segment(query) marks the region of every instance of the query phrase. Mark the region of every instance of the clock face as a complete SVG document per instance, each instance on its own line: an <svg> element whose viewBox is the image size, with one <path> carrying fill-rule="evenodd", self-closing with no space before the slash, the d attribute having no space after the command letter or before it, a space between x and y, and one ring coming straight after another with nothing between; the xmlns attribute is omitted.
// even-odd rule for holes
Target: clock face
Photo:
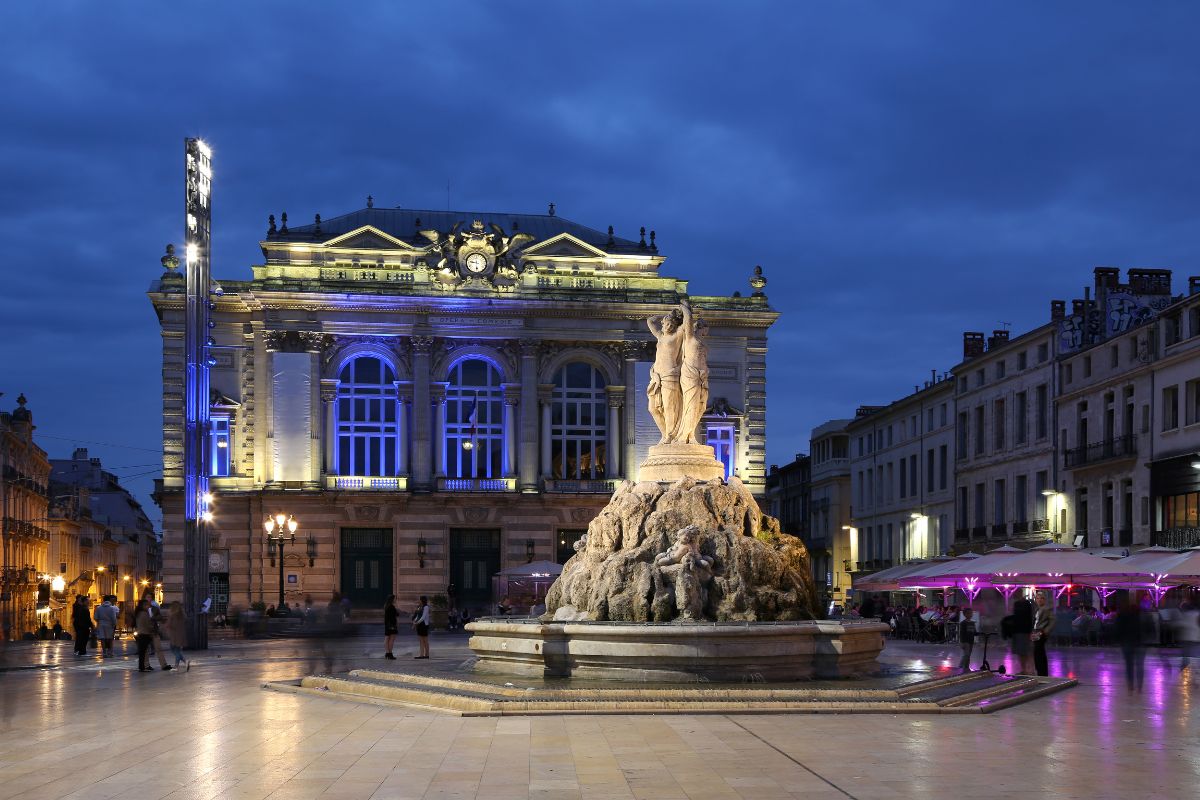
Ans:
<svg viewBox="0 0 1200 800"><path fill-rule="evenodd" d="M466 257L465 263L466 269L470 272L475 274L482 273L487 267L487 258L481 253L475 252Z"/></svg>

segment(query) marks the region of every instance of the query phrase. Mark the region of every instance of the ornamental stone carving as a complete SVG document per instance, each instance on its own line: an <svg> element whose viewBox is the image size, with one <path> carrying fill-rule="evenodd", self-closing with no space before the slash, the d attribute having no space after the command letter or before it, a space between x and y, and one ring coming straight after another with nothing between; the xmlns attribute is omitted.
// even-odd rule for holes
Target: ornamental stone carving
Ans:
<svg viewBox="0 0 1200 800"><path fill-rule="evenodd" d="M322 353L333 343L333 337L328 334L316 331L276 330L264 330L263 339L267 350L278 352L311 352Z"/></svg>

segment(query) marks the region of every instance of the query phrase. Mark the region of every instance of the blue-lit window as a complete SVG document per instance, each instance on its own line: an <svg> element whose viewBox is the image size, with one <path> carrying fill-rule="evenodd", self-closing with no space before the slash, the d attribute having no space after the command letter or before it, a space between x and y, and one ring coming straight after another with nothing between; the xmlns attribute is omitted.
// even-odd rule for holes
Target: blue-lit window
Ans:
<svg viewBox="0 0 1200 800"><path fill-rule="evenodd" d="M490 363L482 359L465 359L451 367L448 377L445 436L444 440L446 473L449 478L503 478L503 395L500 372Z"/></svg>
<svg viewBox="0 0 1200 800"><path fill-rule="evenodd" d="M212 416L210 420L211 430L210 438L211 450L211 475L215 477L226 477L231 475L231 454L230 419L226 416Z"/></svg>
<svg viewBox="0 0 1200 800"><path fill-rule="evenodd" d="M726 480L733 475L735 467L735 428L733 424L727 423L715 423L709 422L707 426L706 439L707 444L713 447L717 460L723 463Z"/></svg>
<svg viewBox="0 0 1200 800"><path fill-rule="evenodd" d="M377 357L361 356L348 363L339 374L337 409L337 474L360 476L390 476L396 474L398 433L395 373L390 366Z"/></svg>
<svg viewBox="0 0 1200 800"><path fill-rule="evenodd" d="M551 475L561 479L592 479L605 477L607 416L606 383L601 372L589 364L581 362L573 362L562 366L555 375L552 406L551 439Z"/></svg>

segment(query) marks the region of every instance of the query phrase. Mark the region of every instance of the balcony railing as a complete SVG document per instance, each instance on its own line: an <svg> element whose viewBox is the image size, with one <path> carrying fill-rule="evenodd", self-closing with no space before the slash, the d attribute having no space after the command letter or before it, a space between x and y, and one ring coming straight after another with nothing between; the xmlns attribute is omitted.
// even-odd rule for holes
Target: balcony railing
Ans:
<svg viewBox="0 0 1200 800"><path fill-rule="evenodd" d="M551 493L596 494L611 494L615 491L617 480L593 479L576 480L554 479L544 479L544 491Z"/></svg>
<svg viewBox="0 0 1200 800"><path fill-rule="evenodd" d="M403 476L326 476L326 489L339 490L390 491L406 491L408 478Z"/></svg>
<svg viewBox="0 0 1200 800"><path fill-rule="evenodd" d="M955 530L955 541L967 541L970 537L970 528L959 528Z"/></svg>
<svg viewBox="0 0 1200 800"><path fill-rule="evenodd" d="M438 491L457 492L474 492L495 493L512 492L516 490L516 478L439 478L437 482Z"/></svg>
<svg viewBox="0 0 1200 800"><path fill-rule="evenodd" d="M6 517L3 521L4 528L7 535L19 538L29 538L44 541L49 541L50 537L50 532L46 529L42 528L27 521L10 517Z"/></svg>
<svg viewBox="0 0 1200 800"><path fill-rule="evenodd" d="M1200 546L1200 528L1194 527L1184 527L1180 528L1173 528L1154 532L1152 537L1154 545L1177 549L1185 549Z"/></svg>
<svg viewBox="0 0 1200 800"><path fill-rule="evenodd" d="M1002 538L1008 536L1008 523L998 523L991 526L990 533L992 538Z"/></svg>
<svg viewBox="0 0 1200 800"><path fill-rule="evenodd" d="M1033 533L1046 533L1050 532L1050 522L1048 518L1041 518L1039 519L1034 519L1029 522L1028 532Z"/></svg>
<svg viewBox="0 0 1200 800"><path fill-rule="evenodd" d="M1136 456L1136 435L1131 434L1124 436L1116 437L1074 448L1068 449L1064 452L1064 465L1068 470L1112 459L1127 458Z"/></svg>
<svg viewBox="0 0 1200 800"><path fill-rule="evenodd" d="M981 539L985 538L987 534L987 526L980 525L972 528L971 533L971 538Z"/></svg>
<svg viewBox="0 0 1200 800"><path fill-rule="evenodd" d="M1013 524L1013 533L1014 535L1026 533L1029 530L1030 522L1026 520L1022 521L1015 521Z"/></svg>

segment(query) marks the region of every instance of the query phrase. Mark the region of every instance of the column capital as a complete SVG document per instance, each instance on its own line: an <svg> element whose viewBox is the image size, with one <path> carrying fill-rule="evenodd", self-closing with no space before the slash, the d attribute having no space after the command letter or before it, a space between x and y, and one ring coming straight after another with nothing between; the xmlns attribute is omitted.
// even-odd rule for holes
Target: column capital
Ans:
<svg viewBox="0 0 1200 800"><path fill-rule="evenodd" d="M522 358L537 358L541 345L541 340L530 338L521 338L519 342L520 353Z"/></svg>
<svg viewBox="0 0 1200 800"><path fill-rule="evenodd" d="M340 380L336 379L320 379L320 399L324 402L333 402L336 398L338 389L340 385Z"/></svg>
<svg viewBox="0 0 1200 800"><path fill-rule="evenodd" d="M411 336L410 339L413 355L430 355L435 341L435 337L429 336Z"/></svg>
<svg viewBox="0 0 1200 800"><path fill-rule="evenodd" d="M625 391L625 386L613 386L611 385L606 387L607 403L610 408L620 408L624 406L625 399L624 395Z"/></svg>
<svg viewBox="0 0 1200 800"><path fill-rule="evenodd" d="M629 360L636 361L641 359L642 355L645 350L648 343L644 341L634 340L623 340L620 344L620 348L622 355L625 360Z"/></svg>
<svg viewBox="0 0 1200 800"><path fill-rule="evenodd" d="M517 383L506 383L501 386L503 394L504 404L512 406L517 406L520 400L521 384Z"/></svg>
<svg viewBox="0 0 1200 800"><path fill-rule="evenodd" d="M430 382L430 395L433 402L437 404L445 403L449 386L449 382Z"/></svg>
<svg viewBox="0 0 1200 800"><path fill-rule="evenodd" d="M411 403L413 399L414 389L414 385L413 381L402 380L398 380L393 382L396 390L396 394L398 402L403 403Z"/></svg>
<svg viewBox="0 0 1200 800"><path fill-rule="evenodd" d="M538 399L540 403L548 403L552 400L553 392L555 387L554 384L539 384L537 388L538 390Z"/></svg>

